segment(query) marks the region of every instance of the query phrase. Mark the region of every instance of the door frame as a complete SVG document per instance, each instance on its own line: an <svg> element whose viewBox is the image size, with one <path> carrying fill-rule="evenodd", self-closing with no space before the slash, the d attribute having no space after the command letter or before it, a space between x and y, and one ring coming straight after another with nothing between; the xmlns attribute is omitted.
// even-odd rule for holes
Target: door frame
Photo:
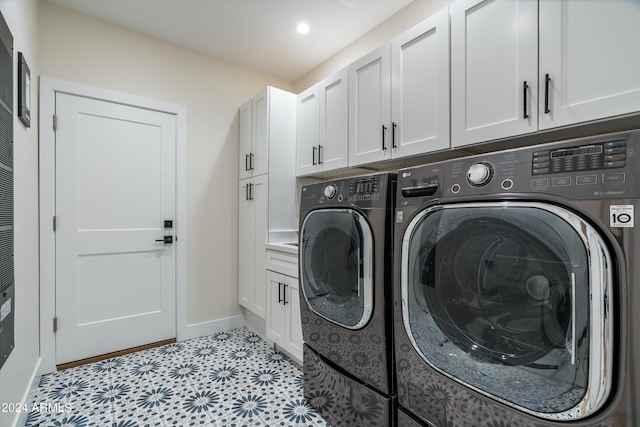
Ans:
<svg viewBox="0 0 640 427"><path fill-rule="evenodd" d="M53 229L53 217L55 213L55 135L53 119L55 108L56 93L63 93L167 113L176 116L176 233L179 237L175 243L176 259L176 323L177 341L187 339L187 205L187 107L180 105L68 81L42 76L40 80L39 129L39 183L40 299L40 366L37 373L41 375L56 371L55 354L55 334L53 330L53 319L55 315L55 233Z"/></svg>

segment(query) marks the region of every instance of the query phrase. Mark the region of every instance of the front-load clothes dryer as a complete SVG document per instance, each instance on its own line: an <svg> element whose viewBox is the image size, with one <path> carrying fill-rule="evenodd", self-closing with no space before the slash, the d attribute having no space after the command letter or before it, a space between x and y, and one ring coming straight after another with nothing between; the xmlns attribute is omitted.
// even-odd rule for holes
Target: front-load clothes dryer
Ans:
<svg viewBox="0 0 640 427"><path fill-rule="evenodd" d="M393 375L392 304L392 263L393 215L396 175L391 173L380 173L364 176L352 177L309 185L302 188L299 237L300 293L302 328L305 343L303 361L305 399L333 426L391 426L395 418L395 384Z"/></svg>
<svg viewBox="0 0 640 427"><path fill-rule="evenodd" d="M553 427L599 426L622 427L640 426L640 370L640 239L634 214L640 209L640 130L559 142L444 161L399 171L396 213L394 323L400 424L455 427L486 426Z"/></svg>

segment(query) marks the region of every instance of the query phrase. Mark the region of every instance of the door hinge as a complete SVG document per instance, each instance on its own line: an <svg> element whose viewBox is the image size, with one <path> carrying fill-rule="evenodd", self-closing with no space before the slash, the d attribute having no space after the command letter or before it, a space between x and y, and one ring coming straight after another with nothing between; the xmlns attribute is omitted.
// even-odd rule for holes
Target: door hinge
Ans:
<svg viewBox="0 0 640 427"><path fill-rule="evenodd" d="M53 332L56 333L58 328L58 321L57 317L54 317L53 320Z"/></svg>
<svg viewBox="0 0 640 427"><path fill-rule="evenodd" d="M58 120L57 115L54 114L53 117L53 129L54 131L57 130L58 124Z"/></svg>
<svg viewBox="0 0 640 427"><path fill-rule="evenodd" d="M56 229L56 216L53 216L53 230L55 233Z"/></svg>

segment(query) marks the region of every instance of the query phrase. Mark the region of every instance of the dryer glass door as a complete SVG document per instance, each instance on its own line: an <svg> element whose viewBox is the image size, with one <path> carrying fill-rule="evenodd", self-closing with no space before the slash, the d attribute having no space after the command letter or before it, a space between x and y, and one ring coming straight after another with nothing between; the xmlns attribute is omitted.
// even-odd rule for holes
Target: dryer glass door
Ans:
<svg viewBox="0 0 640 427"><path fill-rule="evenodd" d="M440 206L425 210L411 221L403 238L402 267L403 316L406 330L419 354L431 365L446 375L485 394L530 413L549 419L568 420L584 417L598 409L607 397L611 379L611 307L607 297L611 294L611 261L605 244L593 228L573 213L555 206L539 203L477 203Z"/></svg>
<svg viewBox="0 0 640 427"><path fill-rule="evenodd" d="M300 262L303 294L309 307L317 314L332 322L350 329L359 329L367 324L372 314L373 292L372 270L373 250L372 230L365 217L357 211L349 209L324 209L310 212L305 219L301 228Z"/></svg>

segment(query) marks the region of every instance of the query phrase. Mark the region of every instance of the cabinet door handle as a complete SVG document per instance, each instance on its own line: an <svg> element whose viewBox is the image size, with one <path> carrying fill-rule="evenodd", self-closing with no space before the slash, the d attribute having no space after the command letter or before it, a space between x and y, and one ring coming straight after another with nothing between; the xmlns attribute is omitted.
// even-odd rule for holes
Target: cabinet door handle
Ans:
<svg viewBox="0 0 640 427"><path fill-rule="evenodd" d="M252 183L248 183L247 185L248 191L248 196L247 200L253 200L253 185Z"/></svg>
<svg viewBox="0 0 640 427"><path fill-rule="evenodd" d="M247 183L246 187L245 188L245 200L249 201L249 191L250 183Z"/></svg>
<svg viewBox="0 0 640 427"><path fill-rule="evenodd" d="M323 147L322 145L318 145L318 164L323 164Z"/></svg>
<svg viewBox="0 0 640 427"><path fill-rule="evenodd" d="M283 301L282 294L282 289L283 283L279 282L278 283L279 288L278 291L278 303L282 302Z"/></svg>
<svg viewBox="0 0 640 427"><path fill-rule="evenodd" d="M253 162L254 155L255 154L251 153L249 155L249 170L253 170L254 169Z"/></svg>
<svg viewBox="0 0 640 427"><path fill-rule="evenodd" d="M545 111L543 111L547 114L550 113L549 104L549 88L551 80L548 73L545 76L545 100L544 105Z"/></svg>
<svg viewBox="0 0 640 427"><path fill-rule="evenodd" d="M387 128L385 125L382 125L382 150L386 150L385 140L385 136Z"/></svg>
<svg viewBox="0 0 640 427"><path fill-rule="evenodd" d="M249 154L245 154L245 171L249 171L250 170L249 167L250 167L249 164Z"/></svg>
<svg viewBox="0 0 640 427"><path fill-rule="evenodd" d="M523 86L523 112L524 110L523 118L525 119L529 118L528 111L528 105L527 98L528 86L526 81L524 81Z"/></svg>
<svg viewBox="0 0 640 427"><path fill-rule="evenodd" d="M396 131L397 125L395 122L392 122L392 148L397 148L396 143L396 138L395 140L396 135Z"/></svg>
<svg viewBox="0 0 640 427"><path fill-rule="evenodd" d="M313 152L312 157L313 155L312 161L312 165L316 165L317 164L316 159L316 155L317 147L314 146L313 148Z"/></svg>
<svg viewBox="0 0 640 427"><path fill-rule="evenodd" d="M285 306L288 302L286 297L287 293L287 286L289 286L285 283L283 283L283 290L284 288L283 297L283 303Z"/></svg>

